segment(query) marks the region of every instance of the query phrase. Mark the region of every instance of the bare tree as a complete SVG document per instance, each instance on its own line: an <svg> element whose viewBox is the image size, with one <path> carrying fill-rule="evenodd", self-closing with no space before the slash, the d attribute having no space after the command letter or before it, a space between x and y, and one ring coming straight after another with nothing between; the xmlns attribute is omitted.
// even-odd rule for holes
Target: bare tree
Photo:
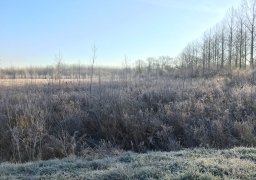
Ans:
<svg viewBox="0 0 256 180"><path fill-rule="evenodd" d="M124 72L126 84L126 87L128 87L128 73L129 65L129 61L126 55L125 55L123 63L124 68L125 72Z"/></svg>
<svg viewBox="0 0 256 180"><path fill-rule="evenodd" d="M208 41L207 39L208 43L208 56L207 54L208 58L207 56L208 62L208 72L210 72L211 66L211 53L212 39L212 31L211 28L208 32L208 36L207 34L208 38Z"/></svg>
<svg viewBox="0 0 256 180"><path fill-rule="evenodd" d="M140 60L135 61L135 67L136 71L139 75L140 78L143 73L144 69L146 65L144 61L139 59Z"/></svg>
<svg viewBox="0 0 256 180"><path fill-rule="evenodd" d="M93 52L92 63L91 68L91 72L90 87L90 93L91 95L92 87L92 83L94 72L94 66L96 58L96 53L98 49L99 48L95 45L95 41L94 43L91 47L91 48Z"/></svg>
<svg viewBox="0 0 256 180"><path fill-rule="evenodd" d="M242 6L245 18L245 19L244 23L248 30L249 30L250 36L250 64L251 68L254 68L253 56L254 52L254 47L255 33L256 23L256 1L254 0L243 0L242 2Z"/></svg>
<svg viewBox="0 0 256 180"><path fill-rule="evenodd" d="M202 41L202 51L201 49L202 55L202 74L204 77L205 73L206 60L207 56L207 46L208 42L206 33L204 33Z"/></svg>
<svg viewBox="0 0 256 180"><path fill-rule="evenodd" d="M220 41L221 45L221 68L222 70L224 66L225 54L226 36L225 32L226 30L225 22L223 20L221 24L221 29L220 33L222 34L220 34L221 38L221 43Z"/></svg>
<svg viewBox="0 0 256 180"><path fill-rule="evenodd" d="M243 13L241 8L237 9L236 13L237 25L238 29L237 27L238 35L238 42L237 42L239 45L239 69L243 68L242 67L242 60L243 54L242 50L243 48L244 34L243 36L244 32L244 20L242 14Z"/></svg>
<svg viewBox="0 0 256 180"><path fill-rule="evenodd" d="M212 49L213 53L213 58L216 69L216 70L220 70L219 69L220 52L221 32L220 34L221 30L220 24L216 24L213 30L214 30L213 33L213 47L212 45L213 51Z"/></svg>
<svg viewBox="0 0 256 180"><path fill-rule="evenodd" d="M243 55L244 57L244 65L246 70L247 62L248 48L247 49L248 43L248 28L247 30L245 24L244 27L245 25L244 30L244 35L243 33L244 41L244 45L243 43L244 51Z"/></svg>
<svg viewBox="0 0 256 180"><path fill-rule="evenodd" d="M78 82L80 87L80 83L81 73L81 63L79 59L78 62Z"/></svg>
<svg viewBox="0 0 256 180"><path fill-rule="evenodd" d="M55 53L55 64L56 62L55 67L55 76L56 80L58 80L59 89L61 84L61 80L63 65L62 63L63 59L62 55L59 51L59 54L56 55Z"/></svg>
<svg viewBox="0 0 256 180"><path fill-rule="evenodd" d="M232 63L233 47L233 43L235 27L235 11L233 7L228 11L227 16L227 20L228 24L227 22L228 30L228 45L229 49L228 50L229 54L228 59L229 73L233 72L232 71Z"/></svg>
<svg viewBox="0 0 256 180"><path fill-rule="evenodd" d="M199 44L198 40L194 40L192 43L192 46L193 50L192 48L193 56L193 67L194 65L193 69L197 69L198 63L198 48Z"/></svg>
<svg viewBox="0 0 256 180"><path fill-rule="evenodd" d="M151 73L154 68L154 59L156 58L150 57L146 59L148 66L147 64L147 68L148 78L152 77L151 76Z"/></svg>

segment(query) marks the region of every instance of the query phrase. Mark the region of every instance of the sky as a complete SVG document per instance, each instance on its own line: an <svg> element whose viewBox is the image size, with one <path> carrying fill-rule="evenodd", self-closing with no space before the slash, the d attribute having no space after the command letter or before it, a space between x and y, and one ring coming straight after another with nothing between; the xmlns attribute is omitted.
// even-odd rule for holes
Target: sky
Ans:
<svg viewBox="0 0 256 180"><path fill-rule="evenodd" d="M95 64L105 66L121 66L126 54L130 64L139 59L145 60L149 57L154 57L165 56L176 57L188 43L196 39L200 38L205 31L219 22L224 18L227 11L232 7L237 8L240 4L242 0L0 0L0 67L8 67L13 66L17 67L53 65L56 61L54 56L61 53L62 57L62 62L66 64L76 64L79 60L82 64L89 65L93 56L92 45L95 44L97 48Z"/></svg>

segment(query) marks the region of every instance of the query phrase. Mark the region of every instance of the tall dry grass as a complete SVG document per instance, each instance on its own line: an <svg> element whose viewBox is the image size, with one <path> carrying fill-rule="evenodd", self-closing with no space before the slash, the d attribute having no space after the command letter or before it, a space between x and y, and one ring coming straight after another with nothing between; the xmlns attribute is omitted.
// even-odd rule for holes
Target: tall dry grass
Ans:
<svg viewBox="0 0 256 180"><path fill-rule="evenodd" d="M54 84L28 84L17 86L1 86L0 91L0 161L23 162L67 157L73 155L81 156L91 159L95 157L103 157L117 154L125 150L132 150L138 152L145 152L149 150L170 151L184 148L199 147L228 148L236 146L256 146L256 128L255 119L256 105L254 100L256 96L254 77L255 72L234 72L233 77L221 76L206 79L200 78L193 79L161 78L132 79L126 87L126 81L116 81L112 80L93 83L91 95L89 91L89 85L84 83L80 86L63 82L61 88Z"/></svg>

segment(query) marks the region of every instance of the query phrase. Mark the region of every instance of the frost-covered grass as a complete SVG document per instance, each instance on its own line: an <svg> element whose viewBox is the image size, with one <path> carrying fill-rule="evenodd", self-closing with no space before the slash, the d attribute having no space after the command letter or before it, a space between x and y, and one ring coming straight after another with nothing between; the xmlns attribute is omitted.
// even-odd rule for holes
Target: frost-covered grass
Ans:
<svg viewBox="0 0 256 180"><path fill-rule="evenodd" d="M104 158L119 155L124 151L132 151L142 153L150 151L175 151L187 148L195 148L199 147L221 149L228 149L234 147L256 147L256 83L255 79L256 71L242 72L234 72L232 76L224 76L218 75L207 78L198 78L152 77L133 77L127 81L113 78L107 81L100 81L92 84L92 92L87 81L80 84L74 84L63 82L56 84L33 83L19 86L1 86L0 91L0 162L28 162L58 158L63 158L72 156L81 157L89 160L97 158Z"/></svg>
<svg viewBox="0 0 256 180"><path fill-rule="evenodd" d="M143 154L139 154L131 152L125 152L120 156L103 159L97 159L90 161L84 159L72 157L60 160L59 159L22 164L18 164L4 163L0 165L0 179L177 179L175 180L182 179L233 179L256 179L256 148L244 148L240 147L227 150L204 149L200 148L194 149L189 149L177 152L151 152Z"/></svg>

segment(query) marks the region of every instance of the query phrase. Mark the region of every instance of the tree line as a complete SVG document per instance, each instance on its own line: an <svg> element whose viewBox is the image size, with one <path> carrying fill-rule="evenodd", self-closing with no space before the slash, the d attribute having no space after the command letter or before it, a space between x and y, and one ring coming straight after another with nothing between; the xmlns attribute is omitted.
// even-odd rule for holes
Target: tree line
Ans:
<svg viewBox="0 0 256 180"><path fill-rule="evenodd" d="M118 67L102 66L98 65L94 67L91 65L87 65L83 64L79 61L73 64L66 64L63 62L63 58L61 54L55 56L54 62L52 65L42 66L18 67L11 67L1 68L0 73L0 78L3 79L58 79L82 79L91 78L93 71L96 77L100 76L104 77L108 77L115 76L127 78L131 76L139 77L156 76L154 75L163 76L167 76L173 72L175 59L168 56L161 56L158 58L150 57L145 60L139 59L134 62L130 61L128 57L122 62L122 66Z"/></svg>
<svg viewBox="0 0 256 180"><path fill-rule="evenodd" d="M241 4L237 9L233 8L229 9L222 21L218 23L204 32L200 38L188 43L179 56L179 64L182 70L186 75L191 76L196 76L200 75L204 76L212 74L224 70L230 74L232 74L232 69L244 69L249 68L254 69L255 65L254 58L255 60L255 47L256 25L256 0L242 0Z"/></svg>
<svg viewBox="0 0 256 180"><path fill-rule="evenodd" d="M177 58L172 58L168 56L161 56L158 58L150 57L145 60L139 59L132 63L126 55L122 63L122 68L118 67L93 67L94 61L92 65L84 65L79 62L77 64L69 65L63 63L61 54L55 56L55 64L42 67L28 67L24 68L12 67L1 69L0 78L5 79L56 79L60 80L61 78L70 79L91 78L91 82L93 73L97 76L112 76L116 75L121 76L127 80L129 76L143 77L156 76L154 77L163 76L178 75L178 77L185 76L190 77L207 76L211 76L217 73L226 72L232 75L232 70L237 69L239 70L249 68L254 69L255 65L255 50L256 22L256 0L242 0L240 6L236 9L232 7L228 11L222 21L218 23L204 32L201 37L187 44L180 54Z"/></svg>

